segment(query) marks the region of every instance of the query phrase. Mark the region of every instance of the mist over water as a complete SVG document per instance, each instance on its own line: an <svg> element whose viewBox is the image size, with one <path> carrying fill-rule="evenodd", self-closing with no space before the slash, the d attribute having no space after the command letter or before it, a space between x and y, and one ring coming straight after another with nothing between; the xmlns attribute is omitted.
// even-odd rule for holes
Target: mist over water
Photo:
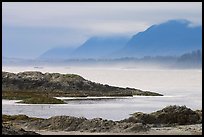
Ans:
<svg viewBox="0 0 204 137"><path fill-rule="evenodd" d="M100 117L108 119L117 120L123 119L129 117L129 114L139 111L144 112L152 112L163 108L168 105L185 105L190 108L195 110L198 109L202 109L202 69L163 69L153 68L155 69L147 68L145 69L139 68L109 67L86 67L56 66L33 67L12 67L4 66L1 70L11 72L33 71L37 71L54 73L71 73L80 75L86 79L96 82L109 85L123 87L128 87L151 91L157 92L165 95L161 97L152 97L138 96L127 98L104 99L98 100L66 100L69 104L55 105L33 105L10 103L6 103L3 99L2 114L25 114L31 116L43 117L46 118L57 115L83 116L87 118L91 118Z"/></svg>
<svg viewBox="0 0 204 137"><path fill-rule="evenodd" d="M140 111L148 113L159 110L170 105L185 105L193 110L202 109L202 7L202 3L142 3L54 3L8 3L4 2L2 6L2 15L4 19L2 22L2 71L16 73L26 71L36 71L52 73L77 74L90 81L112 86L133 88L160 93L165 96L141 96L125 97L103 98L74 98L66 99L67 104L22 104L18 103L14 100L2 100L2 114L24 114L29 116L47 118L54 116L64 115L80 117L93 118L100 117L105 119L120 120L129 117L132 113Z"/></svg>

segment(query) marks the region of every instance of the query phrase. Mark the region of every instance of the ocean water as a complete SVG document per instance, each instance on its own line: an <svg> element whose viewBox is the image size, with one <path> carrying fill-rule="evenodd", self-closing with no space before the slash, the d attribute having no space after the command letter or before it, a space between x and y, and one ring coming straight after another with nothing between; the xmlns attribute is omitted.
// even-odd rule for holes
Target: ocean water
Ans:
<svg viewBox="0 0 204 137"><path fill-rule="evenodd" d="M165 69L138 69L116 68L96 68L74 67L45 67L41 68L27 67L3 67L1 70L10 72L33 71L50 72L67 73L71 73L78 74L89 80L100 83L105 84L122 87L129 87L158 92L164 95L159 97L143 96L139 96L119 98L103 98L99 99L89 98L70 98L65 101L69 104L46 104L48 105L40 104L33 105L27 104L20 104L15 101L2 100L2 114L25 114L29 116L48 118L52 116L61 115L65 115L90 118L100 117L105 119L120 120L129 117L132 113L140 111L149 113L163 108L169 105L185 105L190 108L194 110L198 109L202 109L202 70L200 69L171 70Z"/></svg>

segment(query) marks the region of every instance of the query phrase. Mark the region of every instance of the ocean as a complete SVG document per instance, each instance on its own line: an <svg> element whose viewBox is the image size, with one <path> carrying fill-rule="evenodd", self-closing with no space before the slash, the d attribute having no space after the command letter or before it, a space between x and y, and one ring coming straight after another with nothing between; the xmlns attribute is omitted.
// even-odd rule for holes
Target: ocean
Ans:
<svg viewBox="0 0 204 137"><path fill-rule="evenodd" d="M93 99L95 98L70 98L66 100L67 104L23 104L15 103L15 101L6 100L2 100L2 114L8 114L12 115L17 114L25 114L29 116L48 118L52 116L63 115L75 116L80 117L85 117L89 119L99 117L106 119L116 120L120 120L129 117L131 113L138 112L143 112L150 113L156 111L165 107L169 105L185 105L190 108L194 110L198 109L202 109L202 69L145 69L123 68L92 67L71 67L67 66L55 67L46 66L44 67L3 67L1 71L13 72L15 73L25 71L33 71L65 73L69 73L76 74L80 75L86 79L99 83L122 87L128 87L157 92L162 94L165 96L154 97L156 96L143 96L107 98Z"/></svg>

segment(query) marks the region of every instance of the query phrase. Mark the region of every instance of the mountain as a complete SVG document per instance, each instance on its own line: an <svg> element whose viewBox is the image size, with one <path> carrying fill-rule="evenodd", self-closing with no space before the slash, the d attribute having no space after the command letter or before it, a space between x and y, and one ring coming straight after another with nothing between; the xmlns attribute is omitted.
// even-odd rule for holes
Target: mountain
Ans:
<svg viewBox="0 0 204 137"><path fill-rule="evenodd" d="M129 40L127 37L117 36L95 37L91 37L80 46L76 48L57 48L51 49L46 52L39 57L42 59L91 59L89 58L96 59L109 59L116 58L131 57L142 58L146 56L152 56L150 57L161 56L179 56L186 53L202 49L202 26L192 26L191 22L184 20L172 20L159 24L153 25L146 30L142 32L140 32L133 36Z"/></svg>
<svg viewBox="0 0 204 137"><path fill-rule="evenodd" d="M155 56L176 56L181 55L187 52L192 52L190 51L201 49L202 47L202 26L191 26L191 22L190 22L186 20L171 20L161 24L155 25L153 25L146 30L135 35L128 41L125 47L117 52L116 57L134 57Z"/></svg>
<svg viewBox="0 0 204 137"><path fill-rule="evenodd" d="M39 57L37 58L42 59L65 59L69 58L71 54L76 48L74 47L58 47L50 49L44 53Z"/></svg>
<svg viewBox="0 0 204 137"><path fill-rule="evenodd" d="M123 48L126 44L128 40L128 38L120 36L116 37L117 36L113 37L91 37L80 46L76 47L62 47L54 48L50 49L41 55L38 59L79 59L87 59L91 58L95 59L102 58L108 58L108 55Z"/></svg>
<svg viewBox="0 0 204 137"><path fill-rule="evenodd" d="M121 37L92 37L89 39L72 53L72 58L96 58L94 59L101 58L108 58L108 54L109 55L114 52L123 48L126 44L128 40L128 38L120 36Z"/></svg>

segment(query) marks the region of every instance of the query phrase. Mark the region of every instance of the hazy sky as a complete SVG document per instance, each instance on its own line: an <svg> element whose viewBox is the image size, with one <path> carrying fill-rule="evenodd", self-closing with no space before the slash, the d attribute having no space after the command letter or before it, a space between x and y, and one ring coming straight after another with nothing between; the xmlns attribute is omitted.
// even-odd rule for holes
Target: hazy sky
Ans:
<svg viewBox="0 0 204 137"><path fill-rule="evenodd" d="M97 2L93 3L89 2L69 2L65 3L61 2L40 3L36 2L35 3L29 2L30 3L17 2L19 3L11 2L2 2L2 17L3 29L2 33L3 41L3 56L9 57L30 58L35 58L50 48L61 46L78 46L81 44L91 36L110 35L119 35L130 36L135 34L140 31L142 31L154 24L160 23L172 19L186 19L191 21L195 25L202 25L202 2L152 2L126 2L107 2Z"/></svg>

